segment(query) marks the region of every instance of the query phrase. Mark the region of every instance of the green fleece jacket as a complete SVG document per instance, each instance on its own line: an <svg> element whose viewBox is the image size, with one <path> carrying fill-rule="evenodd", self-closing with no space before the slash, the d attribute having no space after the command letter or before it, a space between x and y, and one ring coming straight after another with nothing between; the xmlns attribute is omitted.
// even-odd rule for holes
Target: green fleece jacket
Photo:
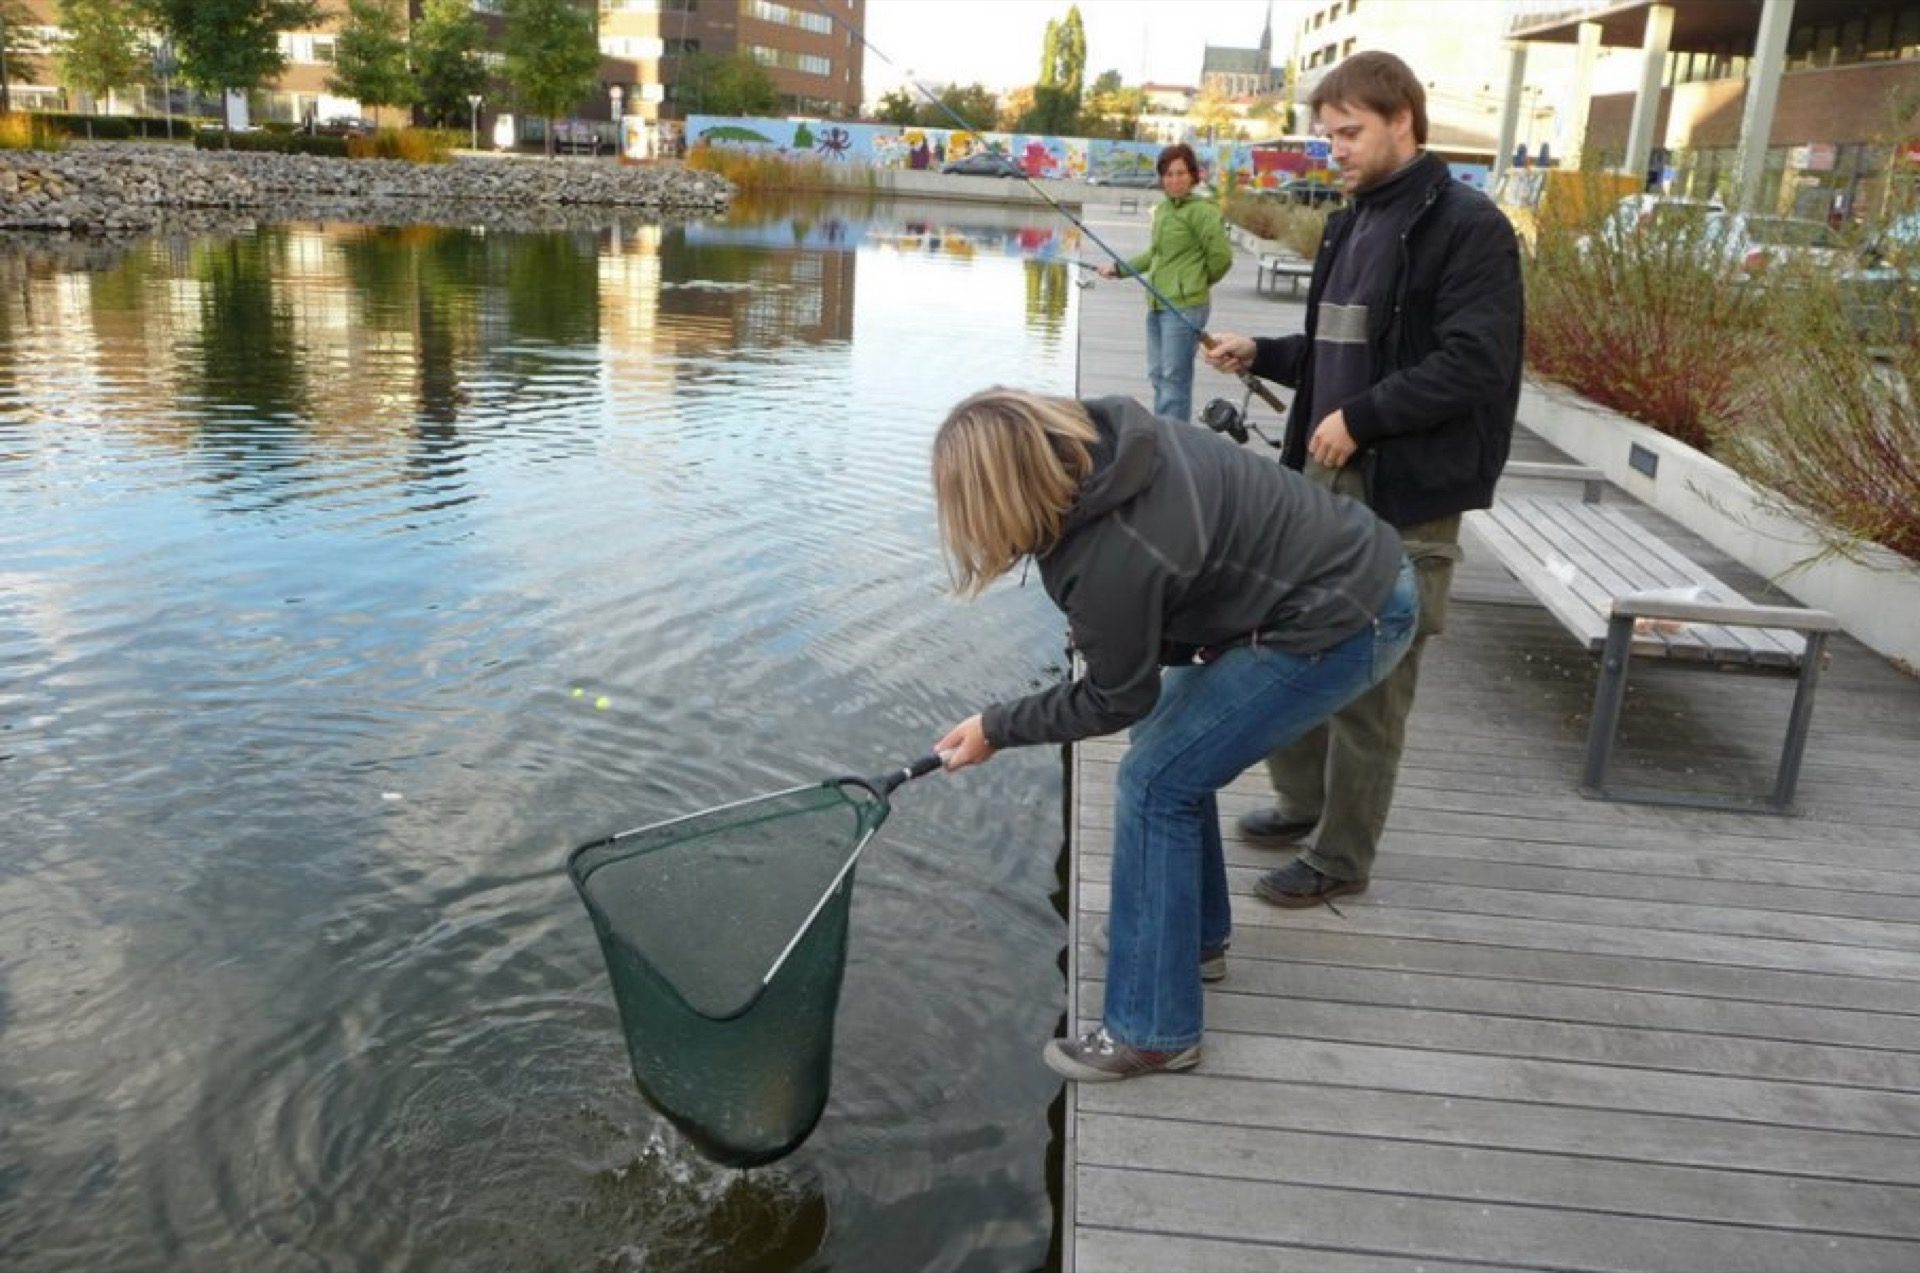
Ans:
<svg viewBox="0 0 1920 1273"><path fill-rule="evenodd" d="M1181 200L1165 199L1155 209L1149 249L1126 262L1130 272L1145 275L1156 290L1177 308L1188 308L1208 303L1211 285L1229 273L1232 256L1221 213L1214 201L1190 196ZM1149 297L1150 308L1163 308L1159 300Z"/></svg>

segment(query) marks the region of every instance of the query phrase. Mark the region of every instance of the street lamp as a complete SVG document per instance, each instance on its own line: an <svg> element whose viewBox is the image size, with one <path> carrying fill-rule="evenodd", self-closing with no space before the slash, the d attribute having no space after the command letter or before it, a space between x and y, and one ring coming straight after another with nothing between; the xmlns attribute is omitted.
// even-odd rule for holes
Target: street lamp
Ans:
<svg viewBox="0 0 1920 1273"><path fill-rule="evenodd" d="M471 149L478 151L477 116L478 110L483 100L483 96L477 92L468 95L470 111Z"/></svg>

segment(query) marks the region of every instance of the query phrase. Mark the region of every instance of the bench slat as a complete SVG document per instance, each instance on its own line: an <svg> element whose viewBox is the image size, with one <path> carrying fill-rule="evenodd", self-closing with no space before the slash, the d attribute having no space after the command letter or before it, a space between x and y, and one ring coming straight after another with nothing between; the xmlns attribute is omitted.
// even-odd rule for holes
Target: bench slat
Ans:
<svg viewBox="0 0 1920 1273"><path fill-rule="evenodd" d="M1596 601L1602 615L1612 614L1615 598L1678 589L1698 589L1697 601L1738 609L1748 606L1747 600L1617 508L1602 508L1547 498L1522 497L1514 502L1531 514L1529 527L1541 533L1606 595ZM1754 627L1731 628L1711 623L1695 623L1677 632L1642 634L1662 638L1669 657L1708 658L1719 662L1740 661L1783 667L1795 665L1803 655L1805 642L1796 632Z"/></svg>
<svg viewBox="0 0 1920 1273"><path fill-rule="evenodd" d="M1622 561L1638 561L1659 576L1680 581L1658 587L1695 586L1702 590L1701 600L1733 607L1748 606L1747 600L1657 535L1635 522L1618 507L1605 516L1590 519ZM1790 632L1750 628L1725 631L1726 637L1751 648L1757 661L1785 666L1797 662L1804 653L1804 640Z"/></svg>
<svg viewBox="0 0 1920 1273"><path fill-rule="evenodd" d="M1569 500L1523 498L1517 502L1529 514L1529 526L1580 573L1579 587L1603 617L1611 614L1614 597L1689 588L1699 588L1703 599L1724 600L1724 587L1704 572L1680 569L1641 549L1631 532L1623 532L1615 520L1622 516L1616 508L1594 517L1583 517ZM1754 643L1746 634L1715 627L1690 625L1675 631L1656 631L1637 634L1640 639L1659 642L1665 657L1745 662L1754 658Z"/></svg>

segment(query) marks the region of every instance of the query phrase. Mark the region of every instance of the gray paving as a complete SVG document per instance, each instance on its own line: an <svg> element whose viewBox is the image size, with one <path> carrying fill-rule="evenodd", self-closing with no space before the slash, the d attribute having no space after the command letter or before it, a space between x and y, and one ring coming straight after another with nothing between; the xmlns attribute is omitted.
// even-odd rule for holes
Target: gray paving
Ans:
<svg viewBox="0 0 1920 1273"><path fill-rule="evenodd" d="M1206 1056L1198 1071L1067 1092L1063 1251L1066 1270L1920 1269L1920 686L1850 639L1837 640L1815 711L1797 818L1588 802L1575 792L1595 674L1593 658L1470 542L1448 631L1429 646L1399 791L1371 890L1331 910L1278 911L1251 894L1253 880L1286 858L1233 839L1231 821L1264 799L1257 769L1222 794L1236 922L1228 980L1208 989ZM1791 690L1785 681L1654 667L1635 670L1617 765L1635 784L1759 790L1769 781ZM1103 966L1085 939L1106 908L1113 773L1126 744L1112 738L1072 749L1071 1015L1088 1027L1098 1020ZM1139 288L1106 281L1081 293L1080 392L1149 395ZM1254 294L1254 257L1243 252L1215 294L1212 330L1275 334L1300 328L1298 301ZM1608 492L1753 600L1770 599L1760 579L1619 492ZM1090 227L1124 253L1144 244L1147 216L1089 207ZM1241 397L1237 382L1201 368L1194 398ZM1564 459L1526 435L1515 458Z"/></svg>

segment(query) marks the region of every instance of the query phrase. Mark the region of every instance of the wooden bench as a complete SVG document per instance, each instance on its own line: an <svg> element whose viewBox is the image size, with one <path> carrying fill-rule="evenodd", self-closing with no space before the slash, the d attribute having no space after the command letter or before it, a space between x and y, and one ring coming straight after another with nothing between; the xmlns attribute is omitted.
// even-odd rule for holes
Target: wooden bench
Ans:
<svg viewBox="0 0 1920 1273"><path fill-rule="evenodd" d="M1469 514L1469 522L1492 554L1571 634L1601 659L1581 787L1591 797L1706 808L1788 812L1792 804L1828 634L1838 630L1837 620L1825 611L1753 604L1620 508L1601 503L1604 479L1598 470L1578 466L1508 463L1504 476L1579 480L1587 487L1584 500L1526 495L1501 495L1492 509ZM1772 792L1757 802L1608 787L1606 775L1623 705L1630 659L1635 655L1705 668L1790 675L1798 679Z"/></svg>
<svg viewBox="0 0 1920 1273"><path fill-rule="evenodd" d="M1279 282L1283 277L1289 281L1291 295L1297 296L1303 283L1310 281L1313 270L1312 262L1271 254L1262 254L1258 260L1256 272L1256 293L1271 291L1277 296Z"/></svg>

